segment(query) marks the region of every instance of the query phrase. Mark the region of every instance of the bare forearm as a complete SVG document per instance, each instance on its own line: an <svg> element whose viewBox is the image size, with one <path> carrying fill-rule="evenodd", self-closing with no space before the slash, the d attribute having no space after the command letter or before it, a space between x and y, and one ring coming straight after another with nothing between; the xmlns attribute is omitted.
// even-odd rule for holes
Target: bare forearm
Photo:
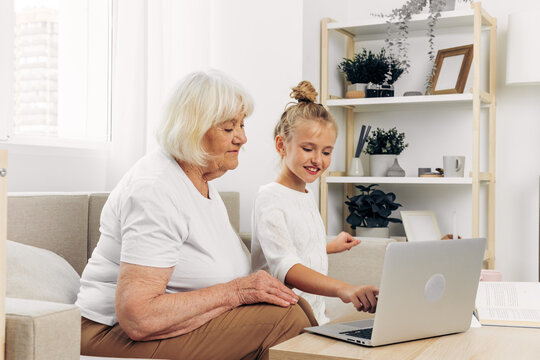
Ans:
<svg viewBox="0 0 540 360"><path fill-rule="evenodd" d="M331 278L300 264L296 264L286 273L285 281L288 285L292 286L302 291L314 294L333 297L338 296L338 290L347 285L347 284L339 280Z"/></svg>
<svg viewBox="0 0 540 360"><path fill-rule="evenodd" d="M231 282L226 284L221 284L195 291L184 293L164 294L153 299L148 303L149 307L145 310L146 321L149 325L155 328L154 333L148 335L147 340L161 339L181 335L193 331L223 313L240 305L233 296L230 295L234 293Z"/></svg>
<svg viewBox="0 0 540 360"><path fill-rule="evenodd" d="M241 277L224 284L219 284L198 290L181 293L167 294L166 287L174 268L157 268L121 263L120 268L115 303L116 314L121 327L131 339L140 341L166 338L188 333L227 311L243 304L267 303L285 307L295 304L298 300L298 296L278 280L263 271Z"/></svg>

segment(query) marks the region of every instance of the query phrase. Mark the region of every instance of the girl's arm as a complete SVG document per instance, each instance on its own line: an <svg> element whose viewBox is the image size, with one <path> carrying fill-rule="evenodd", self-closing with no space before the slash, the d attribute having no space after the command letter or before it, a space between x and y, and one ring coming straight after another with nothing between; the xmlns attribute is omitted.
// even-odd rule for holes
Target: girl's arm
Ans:
<svg viewBox="0 0 540 360"><path fill-rule="evenodd" d="M343 251L348 250L357 245L362 241L354 238L353 236L346 232L341 232L337 237L330 242L328 242L326 246L326 250L327 254L338 253Z"/></svg>
<svg viewBox="0 0 540 360"><path fill-rule="evenodd" d="M301 264L295 264L289 270L286 275L285 282L289 285L294 287L302 291L323 296L335 297L339 297L344 303L348 303L352 302L357 310L362 311L375 312L377 301L377 296L379 291L377 287L371 285L367 286L358 286L349 284L344 282L324 275Z"/></svg>
<svg viewBox="0 0 540 360"><path fill-rule="evenodd" d="M166 287L175 267L165 268L160 268L137 265L121 262L120 267L115 302L115 309L120 326L132 340L141 341L169 338L190 332L223 313L240 305L264 302L285 307L294 304L298 301L298 296L278 280L263 271L248 275L223 284L219 284L198 290L181 293L165 293Z"/></svg>

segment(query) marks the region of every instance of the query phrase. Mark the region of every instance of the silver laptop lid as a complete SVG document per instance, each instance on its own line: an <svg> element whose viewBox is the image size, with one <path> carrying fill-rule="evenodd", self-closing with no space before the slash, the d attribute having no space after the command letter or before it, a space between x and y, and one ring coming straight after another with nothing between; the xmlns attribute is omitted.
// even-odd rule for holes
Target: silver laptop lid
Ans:
<svg viewBox="0 0 540 360"><path fill-rule="evenodd" d="M371 342L372 345L380 345L440 335L464 331L469 329L482 265L486 241L482 238L472 239L427 241L415 243L392 243L388 245L382 272L379 301L377 307Z"/></svg>

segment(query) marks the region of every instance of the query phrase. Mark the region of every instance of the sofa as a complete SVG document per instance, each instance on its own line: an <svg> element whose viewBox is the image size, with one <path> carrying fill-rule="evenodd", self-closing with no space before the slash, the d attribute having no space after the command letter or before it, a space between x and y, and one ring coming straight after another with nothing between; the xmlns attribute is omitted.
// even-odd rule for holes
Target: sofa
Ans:
<svg viewBox="0 0 540 360"><path fill-rule="evenodd" d="M78 289L80 276L99 238L99 220L102 208L107 198L108 193L8 193L7 250L6 345L5 350L6 359L78 359L80 355L80 312L74 304ZM347 252L329 255L329 275L351 283L379 285L386 246L393 239L363 239L361 244ZM221 195L226 205L232 226L239 232L240 216L239 192L222 192ZM338 299L327 299L327 314L332 320L354 310L351 304L344 304ZM238 233L247 253L250 247L250 234Z"/></svg>

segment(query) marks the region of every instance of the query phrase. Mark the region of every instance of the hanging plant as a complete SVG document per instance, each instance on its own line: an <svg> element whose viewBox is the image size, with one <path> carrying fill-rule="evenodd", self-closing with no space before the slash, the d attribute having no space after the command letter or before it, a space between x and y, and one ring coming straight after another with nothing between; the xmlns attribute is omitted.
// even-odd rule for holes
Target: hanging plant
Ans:
<svg viewBox="0 0 540 360"><path fill-rule="evenodd" d="M434 48L435 30L438 20L441 15L441 11L446 7L446 0L408 0L403 6L394 9L388 14L381 13L373 15L386 19L387 29L385 43L390 56L400 60L401 68L408 74L410 67L410 60L408 54L409 42L408 44L409 24L413 15L418 14L428 5L429 12L426 31L429 45L428 58L432 68L426 78L427 89L431 88L430 83L436 70L434 62L436 53ZM469 3L470 0L463 0Z"/></svg>

